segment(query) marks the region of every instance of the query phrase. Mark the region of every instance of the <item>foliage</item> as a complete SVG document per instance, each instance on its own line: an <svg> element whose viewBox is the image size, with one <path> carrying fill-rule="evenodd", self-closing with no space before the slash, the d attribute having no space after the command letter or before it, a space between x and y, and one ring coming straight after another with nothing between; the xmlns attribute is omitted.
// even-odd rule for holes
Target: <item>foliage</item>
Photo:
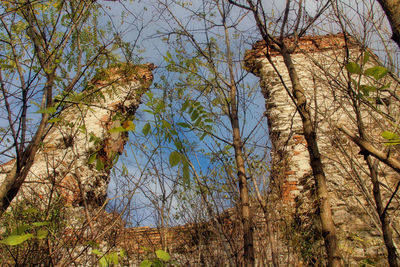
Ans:
<svg viewBox="0 0 400 267"><path fill-rule="evenodd" d="M3 230L0 251L2 258L0 262L3 265L13 262L17 265L34 264L43 264L49 261L51 257L48 248L48 244L52 243L58 238L60 229L62 229L64 221L63 214L63 207L62 203L54 204L47 210L40 209L26 202L22 202L15 206L12 211L5 213L0 225Z"/></svg>
<svg viewBox="0 0 400 267"><path fill-rule="evenodd" d="M373 66L363 70L365 66L369 63L370 55L368 51L365 51L362 60L362 64L361 66L356 62L351 61L347 63L346 68L350 75L357 75L358 79L351 78L351 81L355 90L355 94L359 99L364 98L369 102L373 103L380 100L380 92L381 92L390 87L391 83L383 83L380 81L388 75L388 70L386 67L379 65ZM385 145L390 146L396 145L400 144L400 137L397 133L390 131L386 130L381 133L382 138L385 139ZM375 93L376 97L371 99L370 95L371 93ZM394 125L395 129L399 126ZM378 113L380 111L377 109Z"/></svg>
<svg viewBox="0 0 400 267"><path fill-rule="evenodd" d="M97 249L93 249L91 252L99 257L99 261L98 263L100 267L114 266L118 266L120 262L120 260L124 259L126 256L126 254L124 250L118 251L120 252L115 251L111 251L104 253L103 253Z"/></svg>
<svg viewBox="0 0 400 267"><path fill-rule="evenodd" d="M140 267L155 267L174 266L179 266L176 261L172 260L171 261L171 256L166 252L163 250L157 250L154 252L155 256L155 257L148 259L144 260L141 262Z"/></svg>

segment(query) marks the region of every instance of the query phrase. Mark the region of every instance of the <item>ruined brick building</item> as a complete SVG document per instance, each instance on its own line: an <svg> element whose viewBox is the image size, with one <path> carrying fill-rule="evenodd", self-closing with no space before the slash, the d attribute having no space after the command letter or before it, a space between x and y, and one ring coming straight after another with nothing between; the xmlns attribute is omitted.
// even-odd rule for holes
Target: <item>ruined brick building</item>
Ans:
<svg viewBox="0 0 400 267"><path fill-rule="evenodd" d="M139 105L142 94L147 90L153 80L152 66L144 65L140 66L120 65L102 71L95 76L83 92L57 96L55 100L62 103L61 111L56 116L57 120L49 125L45 139L26 180L18 195L28 201L32 200L32 204L41 199L46 202L48 196L61 199L66 206L84 206L84 200L88 201L87 205L101 206L106 199L109 180L109 172L114 163L115 158L123 151L135 112ZM15 162L12 161L0 167L0 181L5 178L6 174Z"/></svg>
<svg viewBox="0 0 400 267"><path fill-rule="evenodd" d="M339 240L339 247L345 264L354 266L368 262L385 266L385 247L383 243L379 217L377 213L369 171L360 149L338 130L338 125L344 125L357 135L357 118L355 110L354 100L349 92L354 85L349 78L355 79L361 84L372 84L373 80L357 75L349 76L346 66L347 60L362 64L363 54L367 49L363 48L352 38L346 40L342 33L338 35L310 36L301 38L292 58L311 107L318 143L322 157L330 194L333 217ZM287 237L289 241L287 245L298 245L301 256L308 259L308 265L318 258L323 258L323 244L319 228L319 220L310 160L304 137L301 119L283 84L291 88L289 76L281 56L262 42L257 42L247 54L245 60L246 68L260 78L260 86L266 101L266 115L268 119L270 139L273 145L271 178L273 183L271 193L277 195L273 205L280 208L270 210L278 218L290 221L293 232ZM380 84L392 84L387 90L372 92L357 107L370 141L382 150L388 151L380 134L386 130L393 130L393 122L398 122L399 110L398 94L400 87L395 77L386 77ZM376 161L384 205L391 201L388 210L395 239L399 241L398 226L399 199L396 191L399 175L383 164ZM370 51L371 58L365 62L364 69L380 64ZM271 57L271 63L266 58L267 52ZM293 41L287 38L288 43Z"/></svg>
<svg viewBox="0 0 400 267"><path fill-rule="evenodd" d="M357 134L357 120L352 99L349 95L349 74L345 67L347 60L358 62L362 61L363 48L352 39L346 41L342 34L301 38L297 49L291 54L311 107L329 188L334 220L339 240L339 248L345 265L352 266L367 264L386 265L385 248L382 239L379 216L376 211L369 173L359 148L337 129L337 125L344 125L351 131ZM259 210L253 208L253 219L256 238L255 246L257 266L266 266L271 264L268 235L276 242L281 266L321 265L325 256L309 156L303 135L301 120L283 84L290 88L290 81L281 56L262 42L258 42L246 53L245 68L260 78L260 86L265 99L270 138L273 145L269 194L266 199L269 210L269 218L272 224L270 233L266 233L265 221ZM21 194L33 191L36 198L51 193L58 197L62 197L68 206L101 206L105 199L109 176L109 169L115 156L122 151L127 135L124 130L130 127L128 120L134 113L140 103L140 96L152 81L151 67L141 66L132 68L128 75L112 69L108 71L106 84L102 77L93 81L94 88L102 88L103 92L88 98L91 103L88 109L84 104L67 106L61 121L50 129ZM117 246L125 248L131 256L143 253L143 247L158 249L167 243L172 255L194 266L218 266L232 264L231 258L239 256L223 252L224 245L235 247L240 251L240 240L232 244L223 237L218 237L214 223L171 228L163 236L158 229L146 228L123 229L115 233ZM383 91L371 92L367 100L359 106L361 116L370 140L379 148L388 151L380 132L388 129L395 131L394 125L399 120L398 83L396 78L388 76L379 82L392 84ZM376 161L384 204L389 203L387 210L396 245L399 240L399 198L395 191L400 176L382 164ZM228 211L215 221L222 225L223 234L240 237L240 229L234 225L241 221ZM371 54L371 58L365 67L378 65L377 59ZM372 83L370 79L360 77L361 83ZM266 52L271 56L271 63L266 59ZM2 166L2 172L7 173L7 166ZM84 203L89 198L93 203ZM143 258L137 255L138 262ZM120 81L126 85L119 86ZM391 151L396 154L394 146Z"/></svg>

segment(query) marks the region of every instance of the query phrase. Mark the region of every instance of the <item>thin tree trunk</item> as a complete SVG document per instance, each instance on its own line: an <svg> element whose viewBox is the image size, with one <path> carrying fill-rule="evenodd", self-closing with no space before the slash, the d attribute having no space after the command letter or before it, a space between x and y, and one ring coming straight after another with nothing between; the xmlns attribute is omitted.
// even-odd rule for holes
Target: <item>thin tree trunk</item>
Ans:
<svg viewBox="0 0 400 267"><path fill-rule="evenodd" d="M6 176L5 180L0 186L0 219L2 216L9 206L14 197L16 196L20 188L29 172L30 169L34 162L34 158L39 147L39 144L42 139L45 129L49 114L44 114L42 118L41 123L39 127L33 140L27 148L20 162L16 161L13 167L10 172ZM18 164L23 167L20 169L18 168Z"/></svg>
<svg viewBox="0 0 400 267"><path fill-rule="evenodd" d="M243 230L244 248L244 267L250 267L254 266L254 262L255 260L254 256L253 239L253 227L251 223L250 213L249 198L247 178L246 179L244 160L242 152L242 144L240 134L238 120L236 116L231 119L233 130L233 145L235 152L235 158L238 178L239 180L239 185L241 205L241 210Z"/></svg>
<svg viewBox="0 0 400 267"><path fill-rule="evenodd" d="M310 158L310 162L315 182L320 213L320 217L322 228L322 233L326 248L328 259L328 266L336 267L337 266L341 266L341 261L338 250L336 233L332 215L325 175L323 168L320 154L316 138L316 133L313 127L311 117L310 108L307 102L304 90L301 85L295 68L290 55L284 43L281 48L281 55L282 55L291 80L293 96L295 100L295 104L300 114L303 125L303 132L305 137Z"/></svg>
<svg viewBox="0 0 400 267"><path fill-rule="evenodd" d="M237 173L239 184L240 198L242 222L243 227L244 255L244 267L250 267L255 266L255 261L253 239L253 226L251 221L250 212L249 195L248 184L245 169L245 162L243 154L243 147L239 122L237 102L237 90L235 78L235 73L233 67L233 63L230 46L230 42L228 28L225 24L225 20L224 20L226 55L229 74L230 79L229 84L229 90L230 88L228 104L229 110L229 116L231 124L233 137L233 146L235 153L235 158ZM222 11L220 15L223 15Z"/></svg>
<svg viewBox="0 0 400 267"><path fill-rule="evenodd" d="M398 267L396 251L393 241L392 231L391 231L388 217L384 211L385 209L382 200L382 196L380 190L380 184L378 178L377 168L377 164L373 164L371 156L368 153L363 155L366 162L370 172L370 176L373 187L373 194L375 202L376 208L381 224L381 228L385 245L387 249L388 253L388 261L390 267ZM366 138L365 129L361 114L359 107L359 99L354 96L351 92L351 90L349 90L353 105L353 108L356 114L357 124L358 131L361 139L365 140Z"/></svg>
<svg viewBox="0 0 400 267"><path fill-rule="evenodd" d="M373 193L376 205L376 209L379 215L379 218L381 222L382 231L384 240L388 253L388 261L390 267L399 267L397 260L396 249L394 245L393 240L392 232L390 228L390 224L389 219L384 210L380 189L380 186L377 174L376 168L373 164L370 156L365 154L365 159L369 168L372 182L373 186Z"/></svg>

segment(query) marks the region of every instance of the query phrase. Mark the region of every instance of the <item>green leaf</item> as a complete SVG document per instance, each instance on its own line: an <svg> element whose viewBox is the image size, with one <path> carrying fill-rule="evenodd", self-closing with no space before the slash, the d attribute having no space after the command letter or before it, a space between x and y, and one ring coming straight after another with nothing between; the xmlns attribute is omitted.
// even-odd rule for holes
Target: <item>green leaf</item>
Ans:
<svg viewBox="0 0 400 267"><path fill-rule="evenodd" d="M364 94L364 95L369 96L369 92L374 91L378 90L377 89L376 87L367 85L362 85L361 84L360 89Z"/></svg>
<svg viewBox="0 0 400 267"><path fill-rule="evenodd" d="M108 265L108 263L105 257L101 257L99 261L99 265L102 267L107 267Z"/></svg>
<svg viewBox="0 0 400 267"><path fill-rule="evenodd" d="M181 109L181 111L184 111L188 108L189 104L189 100L186 100L182 106Z"/></svg>
<svg viewBox="0 0 400 267"><path fill-rule="evenodd" d="M158 259L154 259L152 262L152 266L155 267L163 267L164 266L163 262L162 262Z"/></svg>
<svg viewBox="0 0 400 267"><path fill-rule="evenodd" d="M102 254L99 250L95 249L94 250L93 248L92 253L96 255L101 256Z"/></svg>
<svg viewBox="0 0 400 267"><path fill-rule="evenodd" d="M198 118L199 114L197 110L194 110L191 116L191 120L194 121Z"/></svg>
<svg viewBox="0 0 400 267"><path fill-rule="evenodd" d="M104 163L99 159L97 159L96 166L96 170L100 171L104 169Z"/></svg>
<svg viewBox="0 0 400 267"><path fill-rule="evenodd" d="M358 88L358 83L355 79L351 78L351 80L355 89Z"/></svg>
<svg viewBox="0 0 400 267"><path fill-rule="evenodd" d="M150 125L150 123L146 123L142 130L143 134L146 136L147 136L151 128Z"/></svg>
<svg viewBox="0 0 400 267"><path fill-rule="evenodd" d="M30 229L32 227L28 224L24 224L19 226L13 231L12 231L11 235L20 235L24 234L26 230Z"/></svg>
<svg viewBox="0 0 400 267"><path fill-rule="evenodd" d="M209 133L205 132L201 135L200 140L202 141L208 134Z"/></svg>
<svg viewBox="0 0 400 267"><path fill-rule="evenodd" d="M361 69L359 65L355 62L349 62L346 66L347 71L352 74L359 74L361 73Z"/></svg>
<svg viewBox="0 0 400 267"><path fill-rule="evenodd" d="M370 57L370 55L366 50L363 57L363 65L365 65L368 61Z"/></svg>
<svg viewBox="0 0 400 267"><path fill-rule="evenodd" d="M119 153L115 153L115 154L113 158L113 162L112 160L113 163L112 164L114 165L118 162L119 158Z"/></svg>
<svg viewBox="0 0 400 267"><path fill-rule="evenodd" d="M119 126L114 128L113 128L107 131L110 133L126 132L128 130L124 128L125 127Z"/></svg>
<svg viewBox="0 0 400 267"><path fill-rule="evenodd" d="M398 135L395 133L388 131L384 131L384 133L383 131L381 135L384 139L389 140L393 140L400 139L399 135Z"/></svg>
<svg viewBox="0 0 400 267"><path fill-rule="evenodd" d="M171 129L172 128L170 123L168 121L164 120L162 120L162 127L166 129Z"/></svg>
<svg viewBox="0 0 400 267"><path fill-rule="evenodd" d="M166 262L168 262L170 259L170 255L166 252L162 250L158 250L155 252L157 257L162 260Z"/></svg>
<svg viewBox="0 0 400 267"><path fill-rule="evenodd" d="M391 86L391 82L390 82L385 85L379 88L378 89L378 90L382 90L390 87Z"/></svg>
<svg viewBox="0 0 400 267"><path fill-rule="evenodd" d="M25 211L24 209L24 214L35 214L39 213L39 210L35 208L31 207L27 208Z"/></svg>
<svg viewBox="0 0 400 267"><path fill-rule="evenodd" d="M385 142L384 145L389 146L400 145L400 140L395 140L393 141Z"/></svg>
<svg viewBox="0 0 400 267"><path fill-rule="evenodd" d="M178 139L180 138L176 138L172 141L174 141L175 147L179 150L181 150L183 147L182 142Z"/></svg>
<svg viewBox="0 0 400 267"><path fill-rule="evenodd" d="M50 108L41 109L37 111L36 112L36 113L47 114L54 114L56 112L56 108L54 107L48 107Z"/></svg>
<svg viewBox="0 0 400 267"><path fill-rule="evenodd" d="M114 265L118 265L118 256L117 252L113 252L109 253L107 256L106 254L106 259L108 263L113 263Z"/></svg>
<svg viewBox="0 0 400 267"><path fill-rule="evenodd" d="M366 70L365 70L364 74L370 76L374 77L375 80L378 80L382 78L387 75L388 71L387 68L380 66L375 66L370 68Z"/></svg>
<svg viewBox="0 0 400 267"><path fill-rule="evenodd" d="M97 155L97 151L96 153L94 153L90 156L88 160L88 164L92 164L96 159Z"/></svg>
<svg viewBox="0 0 400 267"><path fill-rule="evenodd" d="M32 226L38 227L42 226L46 226L49 225L49 222L45 221L43 222L36 222L32 223Z"/></svg>
<svg viewBox="0 0 400 267"><path fill-rule="evenodd" d="M47 237L48 235L48 231L44 229L41 229L37 231L37 238L39 239L43 239Z"/></svg>
<svg viewBox="0 0 400 267"><path fill-rule="evenodd" d="M13 235L9 236L4 239L0 241L0 243L7 245L12 246L18 245L34 237L33 234L26 234L24 235Z"/></svg>
<svg viewBox="0 0 400 267"><path fill-rule="evenodd" d="M134 131L136 126L135 125L132 121L125 121L122 123L122 127L126 130L124 131Z"/></svg>
<svg viewBox="0 0 400 267"><path fill-rule="evenodd" d="M183 164L182 170L183 174L182 172L183 183L187 185L190 185L190 171L188 162L185 160Z"/></svg>
<svg viewBox="0 0 400 267"><path fill-rule="evenodd" d="M169 162L171 166L172 167L176 166L181 160L181 154L179 152L175 151L171 152L171 153L169 157Z"/></svg>
<svg viewBox="0 0 400 267"><path fill-rule="evenodd" d="M143 110L143 111L153 115L156 113L151 110L145 109L147 110Z"/></svg>
<svg viewBox="0 0 400 267"><path fill-rule="evenodd" d="M86 129L85 125L83 125L79 127L78 128L80 132L85 134L86 133Z"/></svg>
<svg viewBox="0 0 400 267"><path fill-rule="evenodd" d="M30 103L36 106L37 106L40 110L41 106L39 103L32 101L30 101Z"/></svg>
<svg viewBox="0 0 400 267"><path fill-rule="evenodd" d="M152 262L149 260L145 260L141 262L140 267L151 267L152 266Z"/></svg>
<svg viewBox="0 0 400 267"><path fill-rule="evenodd" d="M190 130L191 126L191 125L187 123L186 123L181 122L177 123L177 125L182 127L185 128L189 128Z"/></svg>
<svg viewBox="0 0 400 267"><path fill-rule="evenodd" d="M48 123L55 123L61 121L61 119L57 117L55 118L50 119L49 118Z"/></svg>

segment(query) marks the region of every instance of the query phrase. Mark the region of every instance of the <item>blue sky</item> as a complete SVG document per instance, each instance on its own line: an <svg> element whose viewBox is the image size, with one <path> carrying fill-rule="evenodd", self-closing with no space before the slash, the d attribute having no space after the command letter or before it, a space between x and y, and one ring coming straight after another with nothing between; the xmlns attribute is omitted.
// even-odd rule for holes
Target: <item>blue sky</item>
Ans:
<svg viewBox="0 0 400 267"><path fill-rule="evenodd" d="M133 41L137 38L136 25L132 30L126 29L133 25L132 24L137 22L145 27L140 36L139 47L140 56L143 57L143 62L151 62L160 67L154 71L155 77L154 83L160 83L159 78L164 74L171 82L178 76L175 74L166 72L165 68L167 64L163 58L169 50L173 55L173 50L159 35L160 31L170 31L174 25L169 25L154 13L151 3L124 2L120 3L116 2L106 2L111 9L107 11L115 20L115 28L122 32L121 35L125 37L125 41ZM121 159L138 182L141 176L142 187L147 188L145 193L143 190L136 190L133 200L136 206L143 207L142 211L137 211L136 216L141 219L146 218L139 224L144 225L155 224L151 209L147 207L155 203L149 203L148 197L152 190L154 196L161 193L162 185L157 181L156 177L149 177L143 178L141 175L141 169L147 162L144 156L136 149L132 150L128 148L126 156ZM254 138L249 140L249 144L256 141L259 146L255 149L261 149L259 153L265 153L265 149L259 147L264 147L268 141L267 132L267 123L263 116L264 110L264 100L257 86L258 79L250 73L244 78L250 87L256 88L251 96L247 96L250 108L248 112L242 113L242 117L247 124L243 128L243 133L246 138L250 133ZM151 117L143 110L147 107L143 103L137 113L137 128L136 133L131 134L130 142L137 143L144 137L139 137L143 126ZM192 154L191 158L199 172L209 173L215 164L211 164L208 157L201 156ZM215 149L212 138L205 138L203 143L198 140L192 133L188 133L189 142L198 142L197 147L206 151L210 151L210 147ZM249 39L245 46L235 47L237 57L242 57L245 49L250 49L254 40ZM174 9L174 15L179 17L184 21L188 22L189 12L182 9ZM122 25L119 21L119 16L124 13L128 14L134 11L136 19L132 19L132 13L127 17ZM161 156L167 159L172 148L164 148L159 156ZM250 24L250 17L246 19L249 23L243 23L242 30L247 31L254 26ZM166 180L164 185L167 191L172 189L173 181ZM180 209L176 205L176 200L171 200L172 209L175 213ZM110 192L114 191L115 184L121 183L119 181L112 181L110 185ZM218 133L230 139L231 137L223 129ZM153 89L153 93L157 96L162 92ZM174 167L173 171L179 172L179 168ZM194 24L192 28L203 26ZM133 159L135 155L137 159L136 164ZM180 103L172 103L179 107ZM230 125L225 118L225 124ZM197 36L199 39L204 37ZM174 173L169 174L174 176Z"/></svg>
<svg viewBox="0 0 400 267"><path fill-rule="evenodd" d="M171 82L179 78L177 74L167 72L165 68L168 64L164 59L168 50L174 57L174 49L170 46L173 42L173 36L159 34L172 31L178 27L167 14L156 11L154 7L160 7L156 1L125 1L121 2L105 2L111 8L107 11L114 20L115 29L121 33L125 41L134 42L138 39L136 52L143 58L143 62L151 62L160 67L154 71L155 77L155 83L160 83L160 78L164 75ZM362 36L366 30L370 29L372 33L367 35L369 44L384 61L387 60L386 53L382 49L382 40L390 40L390 34L384 31L384 26L388 24L384 19L379 22L379 16L375 17L377 25L382 25L381 29L375 29L371 19L366 19L356 13L354 7L359 4L351 1L343 1L341 19L348 20L353 23L347 23L346 30L354 36ZM259 89L255 89L253 96L248 98L250 110L242 115L242 122L246 121L246 125L243 129L243 136L247 136L261 119L258 129L254 133L251 141L260 145L258 153L262 154L267 149L262 147L268 143L268 132L266 120L262 120L264 111L264 99ZM233 43L234 51L238 60L242 59L244 51L251 48L251 44L260 38L255 29L252 16L244 16L238 28L245 41L240 43ZM201 34L202 22L194 23L188 10L174 6L168 6L173 12L193 33L198 40L206 40ZM155 224L154 218L151 211L148 207L148 197L145 192L138 190L134 198L136 205L144 207L142 211L137 211L136 216L144 219L140 224ZM136 177L142 177L139 165L145 165L146 160L142 159L138 149L128 152L123 160L127 165L129 170ZM335 17L331 16L327 19L321 19L312 30L311 34L319 34L336 33L342 30L337 26ZM150 118L143 110L146 105L142 105L137 113L137 133L131 135L130 142L137 143L141 141L140 132L143 126ZM192 159L199 170L208 173L213 166L207 157L196 157L192 155ZM279 14L284 7L285 1L265 1L264 6L269 9L269 14L274 15ZM161 192L162 185L154 181L154 177L146 177L145 188L156 195ZM306 9L309 16L313 16L317 7L322 1L305 1ZM211 152L215 145L214 140L206 138L204 143L198 143L198 148ZM257 78L250 74L245 77L245 82L252 86L257 87ZM158 156L167 158L172 147L162 149ZM175 199L169 203L174 213L180 210ZM193 5L188 7L201 11L201 1L194 1ZM215 133L229 138L229 132L221 129ZM168 190L172 190L173 180L167 180L164 184ZM198 142L194 135L188 135L189 142ZM122 24L118 16L122 14L128 15ZM216 35L222 33L218 30L213 28L210 32ZM154 95L159 96L163 93L153 88ZM175 168L169 175L173 177L179 169ZM394 61L398 62L398 50L395 46L396 51ZM239 10L234 10L233 17L241 14ZM138 159L136 164L131 162L135 154ZM223 118L222 123L229 124L228 120ZM171 42L162 41L162 37L169 39ZM172 103L179 107L180 103ZM391 47L390 41L386 42ZM360 27L365 24L366 28ZM191 47L188 42L187 48ZM166 20L167 16L170 20Z"/></svg>

